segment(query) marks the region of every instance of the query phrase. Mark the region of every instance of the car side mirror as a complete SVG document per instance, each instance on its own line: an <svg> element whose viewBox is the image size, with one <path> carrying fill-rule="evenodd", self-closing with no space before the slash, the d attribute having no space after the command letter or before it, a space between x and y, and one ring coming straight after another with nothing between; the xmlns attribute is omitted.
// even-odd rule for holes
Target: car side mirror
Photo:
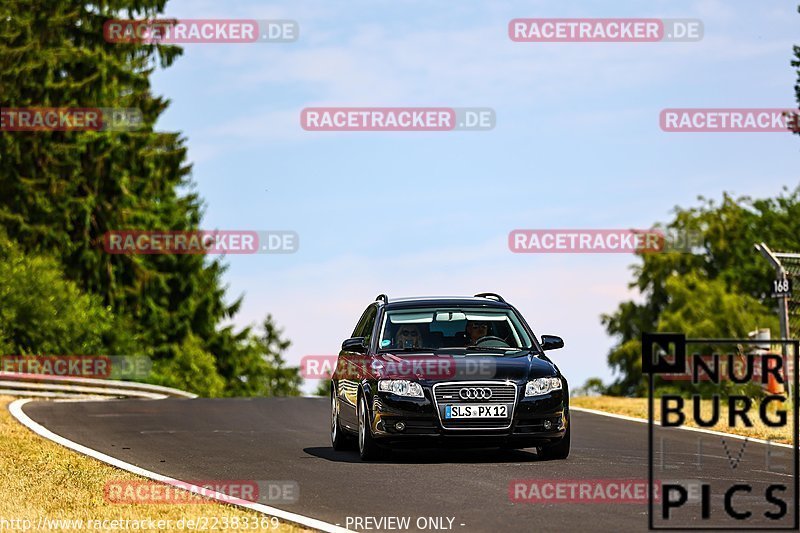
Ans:
<svg viewBox="0 0 800 533"><path fill-rule="evenodd" d="M346 340L342 343L342 350L348 352L366 353L367 349L364 337L354 337Z"/></svg>
<svg viewBox="0 0 800 533"><path fill-rule="evenodd" d="M550 350L562 348L564 346L564 342L562 338L557 336L551 335L541 335L541 341L542 349L546 351L546 350Z"/></svg>

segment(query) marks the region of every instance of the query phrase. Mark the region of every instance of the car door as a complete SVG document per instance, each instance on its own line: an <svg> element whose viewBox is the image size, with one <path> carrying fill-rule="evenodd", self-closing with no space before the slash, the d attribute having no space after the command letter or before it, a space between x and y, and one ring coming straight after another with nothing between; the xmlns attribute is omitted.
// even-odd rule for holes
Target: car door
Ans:
<svg viewBox="0 0 800 533"><path fill-rule="evenodd" d="M352 429L357 428L357 400L358 386L366 364L369 359L369 348L377 314L377 305L371 305L364 312L351 337L364 337L367 347L366 353L342 350L339 355L339 361L337 367L338 378L337 383L337 392L340 402L340 420L345 427Z"/></svg>

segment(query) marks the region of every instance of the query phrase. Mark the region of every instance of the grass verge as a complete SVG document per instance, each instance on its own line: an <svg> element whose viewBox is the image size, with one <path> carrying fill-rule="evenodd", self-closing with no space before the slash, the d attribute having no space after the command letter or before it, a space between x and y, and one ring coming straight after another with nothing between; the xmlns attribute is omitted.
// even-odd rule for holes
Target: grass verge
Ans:
<svg viewBox="0 0 800 533"><path fill-rule="evenodd" d="M153 520L138 530L148 531L153 530L189 531L188 520L194 520L194 531L203 531L199 527L206 525L206 532L216 525L215 531L270 531L280 533L299 533L311 530L267 518L262 514L229 505L192 497L197 503L163 504L120 504L107 501L104 490L108 482L151 482L144 478L113 467L92 458L82 455L39 436L17 422L8 411L7 405L14 399L0 396L0 478L3 488L0 492L0 530L41 530L78 531L91 529L89 521L101 521L93 531L116 531L124 528L113 520ZM188 497L187 491L171 489Z"/></svg>
<svg viewBox="0 0 800 533"><path fill-rule="evenodd" d="M727 403L722 401L719 408L720 416L720 423L708 429L787 444L791 444L792 436L791 407L787 407L787 424L782 427L772 427L765 425L756 412L751 414L750 419L753 423L753 427L745 427L739 426L732 428L727 426L728 414ZM570 397L570 405L638 418L647 420L648 414L648 398L634 398L603 396ZM701 412L702 418L708 420L712 411L712 400L701 400ZM660 419L660 402L655 400L654 405L656 422ZM687 418L686 425L699 428L690 414ZM691 413L691 402L688 400L684 408L684 413ZM774 411L769 413L771 419L776 419Z"/></svg>

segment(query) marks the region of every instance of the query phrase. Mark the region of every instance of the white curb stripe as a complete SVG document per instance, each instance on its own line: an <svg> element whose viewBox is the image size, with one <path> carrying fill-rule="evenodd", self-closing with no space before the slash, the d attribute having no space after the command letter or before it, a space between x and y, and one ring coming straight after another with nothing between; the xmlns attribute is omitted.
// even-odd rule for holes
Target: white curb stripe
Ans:
<svg viewBox="0 0 800 533"><path fill-rule="evenodd" d="M196 394L191 393L177 389L162 386L130 381L90 378L74 376L66 376L43 374L35 374L8 372L0 371L0 379L11 380L17 381L21 383L36 382L47 382L62 383L103 387L113 387L121 389L126 389L158 393L168 396L188 398L197 398Z"/></svg>
<svg viewBox="0 0 800 533"><path fill-rule="evenodd" d="M126 471L157 481L162 482L204 496L230 504L231 496L217 492L153 472L120 460L69 440L52 432L33 420L24 413L22 408L31 399L20 399L11 403L8 408L11 414L21 423L39 435L73 450ZM353 533L347 529L319 520L253 502L239 502L231 504L274 517L329 533Z"/></svg>
<svg viewBox="0 0 800 533"><path fill-rule="evenodd" d="M63 391L77 393L98 394L115 397L125 397L151 399L164 399L169 396L161 393L146 392L141 390L122 388L114 388L106 386L102 387L96 387L76 385L49 383L25 383L13 381L0 381L0 387L4 387L4 390L13 390L12 395L23 396L29 391L41 391L54 392Z"/></svg>
<svg viewBox="0 0 800 533"><path fill-rule="evenodd" d="M685 426L680 426L670 429L677 429L698 432L741 440L747 440L752 442L793 449L792 445L788 444L779 443L751 437L747 437L739 435L700 428ZM649 420L622 415L591 409L579 407L574 407L570 406L569 409L571 410L603 416L647 424ZM654 425L660 425L660 422L654 421Z"/></svg>

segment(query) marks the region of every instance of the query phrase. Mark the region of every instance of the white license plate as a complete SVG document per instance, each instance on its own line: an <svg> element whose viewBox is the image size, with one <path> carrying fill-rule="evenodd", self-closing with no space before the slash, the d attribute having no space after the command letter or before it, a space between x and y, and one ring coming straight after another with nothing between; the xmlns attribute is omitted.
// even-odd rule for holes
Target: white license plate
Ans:
<svg viewBox="0 0 800 533"><path fill-rule="evenodd" d="M504 404L494 404L490 405L480 404L472 404L468 405L445 405L445 419L462 418L508 418L508 405Z"/></svg>

